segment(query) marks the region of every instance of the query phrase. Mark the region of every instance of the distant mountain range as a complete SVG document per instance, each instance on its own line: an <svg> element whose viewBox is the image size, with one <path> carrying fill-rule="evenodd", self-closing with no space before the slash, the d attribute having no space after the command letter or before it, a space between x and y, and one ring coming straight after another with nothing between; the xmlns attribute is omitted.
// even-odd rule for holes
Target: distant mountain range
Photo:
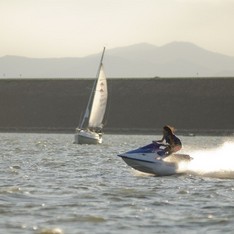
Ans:
<svg viewBox="0 0 234 234"><path fill-rule="evenodd" d="M199 47L194 44L186 42L173 42L160 47L145 43L129 46L111 49L106 48L104 60L104 65L107 77L112 78L127 78L132 77L136 78L153 77L218 77L234 76L234 57L212 52ZM0 78L95 78L99 62L102 48L100 48L100 54L94 54L86 57L72 58L31 58L16 56L8 56L0 57Z"/></svg>

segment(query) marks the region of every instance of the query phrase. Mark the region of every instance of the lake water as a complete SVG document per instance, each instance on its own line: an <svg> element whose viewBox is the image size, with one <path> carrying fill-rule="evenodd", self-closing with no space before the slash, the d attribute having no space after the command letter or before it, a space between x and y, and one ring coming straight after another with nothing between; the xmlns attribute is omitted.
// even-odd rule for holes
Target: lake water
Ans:
<svg viewBox="0 0 234 234"><path fill-rule="evenodd" d="M188 166L186 174L160 177L140 173L127 166L123 160L116 155L147 144L153 140L160 139L162 136L140 135L104 135L103 145L73 145L73 134L5 134L1 133L0 154L1 161L0 166L0 233L49 234L62 234L98 233L103 234L119 233L148 233L234 233L234 137L198 137L180 136L184 146L181 152L189 154L195 159Z"/></svg>

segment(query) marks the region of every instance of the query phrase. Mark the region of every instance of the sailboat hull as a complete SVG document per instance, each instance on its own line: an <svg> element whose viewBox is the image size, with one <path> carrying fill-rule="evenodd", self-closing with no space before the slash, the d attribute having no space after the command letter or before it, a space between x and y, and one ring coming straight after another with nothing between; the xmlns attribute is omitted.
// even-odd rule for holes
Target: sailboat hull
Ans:
<svg viewBox="0 0 234 234"><path fill-rule="evenodd" d="M101 144L102 142L102 135L95 132L89 131L81 130L75 134L74 141L75 144Z"/></svg>

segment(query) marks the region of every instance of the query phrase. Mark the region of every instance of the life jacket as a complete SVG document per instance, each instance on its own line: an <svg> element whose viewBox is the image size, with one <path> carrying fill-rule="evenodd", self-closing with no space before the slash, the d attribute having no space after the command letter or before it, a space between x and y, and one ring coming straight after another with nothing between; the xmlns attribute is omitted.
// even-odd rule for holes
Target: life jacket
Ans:
<svg viewBox="0 0 234 234"><path fill-rule="evenodd" d="M177 136L173 134L174 135L169 136L171 135L166 135L165 138L166 143L170 144L171 146L171 144L178 145L182 145L181 141L180 140Z"/></svg>

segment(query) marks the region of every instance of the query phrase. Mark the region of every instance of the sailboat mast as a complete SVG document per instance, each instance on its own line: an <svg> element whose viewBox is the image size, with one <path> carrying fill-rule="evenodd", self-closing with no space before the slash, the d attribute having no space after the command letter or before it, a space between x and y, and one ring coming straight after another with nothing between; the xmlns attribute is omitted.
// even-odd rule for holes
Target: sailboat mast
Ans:
<svg viewBox="0 0 234 234"><path fill-rule="evenodd" d="M96 77L96 81L93 88L95 88L95 87L97 80L97 79L99 75L102 63L105 51L105 47L104 46L103 50L100 62L99 66Z"/></svg>
<svg viewBox="0 0 234 234"><path fill-rule="evenodd" d="M104 56L105 51L105 47L104 46L100 62L97 73L95 81L92 88L91 95L90 95L86 110L82 121L80 127L79 127L80 129L83 128L84 124L87 118L87 122L90 116L90 112L92 105L95 89L97 82L99 74L101 69L102 63Z"/></svg>

